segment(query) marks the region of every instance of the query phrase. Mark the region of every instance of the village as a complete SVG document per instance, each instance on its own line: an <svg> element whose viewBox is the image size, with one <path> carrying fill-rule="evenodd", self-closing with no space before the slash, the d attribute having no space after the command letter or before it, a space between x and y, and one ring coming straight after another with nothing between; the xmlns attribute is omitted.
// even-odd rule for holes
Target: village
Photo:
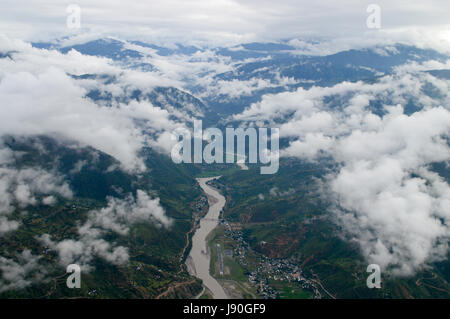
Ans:
<svg viewBox="0 0 450 319"><path fill-rule="evenodd" d="M294 283L298 284L301 289L310 292L314 299L321 299L322 295L315 282L305 278L301 269L294 259L278 259L270 258L262 254L255 252L244 239L242 231L229 224L225 219L221 218L220 222L225 230L224 234L236 243L236 247L228 255L232 254L235 260L239 265L248 270L247 275L248 281L255 289L260 296L265 299L276 299L280 298L280 293L276 288L271 285L271 282L281 282ZM252 255L251 261L249 261L248 255ZM257 256L256 259L252 256Z"/></svg>

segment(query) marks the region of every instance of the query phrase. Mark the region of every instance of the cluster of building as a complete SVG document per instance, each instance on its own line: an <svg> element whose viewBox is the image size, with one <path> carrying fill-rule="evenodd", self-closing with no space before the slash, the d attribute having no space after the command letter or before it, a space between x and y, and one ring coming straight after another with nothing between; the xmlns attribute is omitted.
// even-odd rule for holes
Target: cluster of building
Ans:
<svg viewBox="0 0 450 319"><path fill-rule="evenodd" d="M246 252L251 249L248 244L243 238L243 236L242 231L234 229L225 221L222 221L222 224L227 227L226 228L225 233L228 237L233 239L237 244L233 251L233 255L234 255L239 264L246 266L247 265L246 256Z"/></svg>
<svg viewBox="0 0 450 319"><path fill-rule="evenodd" d="M267 278L263 278L261 277L259 272L255 271L254 271L249 274L248 279L251 284L255 287L259 295L260 295L265 299L277 299L279 295L279 292L274 289L269 285L268 280Z"/></svg>
<svg viewBox="0 0 450 319"><path fill-rule="evenodd" d="M198 213L201 213L208 204L208 200L206 196L201 196L194 204L194 211Z"/></svg>
<svg viewBox="0 0 450 319"><path fill-rule="evenodd" d="M314 295L315 298L322 298L319 290L314 283L307 279L302 275L302 271L296 262L292 259L272 259L265 256L261 256L260 264L253 273L249 276L249 280L257 283L271 280L291 282L297 282L303 290L311 291Z"/></svg>
<svg viewBox="0 0 450 319"><path fill-rule="evenodd" d="M303 276L302 271L298 265L298 261L292 259L274 259L260 254L256 268L252 267L254 270L248 276L249 282L255 287L257 291L263 298L270 299L279 298L279 293L277 290L270 286L270 280L292 282L297 282L302 289L313 292L315 298L322 298L320 292L315 283L307 279ZM225 229L226 236L232 238L237 244L233 251L235 259L240 265L247 266L248 264L246 257L247 254L251 249L247 242L244 240L242 231L237 227L231 225L224 220L220 220Z"/></svg>

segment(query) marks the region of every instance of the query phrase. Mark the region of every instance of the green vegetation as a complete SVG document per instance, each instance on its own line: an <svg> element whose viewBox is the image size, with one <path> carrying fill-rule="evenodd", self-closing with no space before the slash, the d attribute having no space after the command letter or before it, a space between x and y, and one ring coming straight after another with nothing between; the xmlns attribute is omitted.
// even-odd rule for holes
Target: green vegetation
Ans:
<svg viewBox="0 0 450 319"><path fill-rule="evenodd" d="M440 262L410 278L391 278L383 273L381 290L371 290L366 287L367 267L358 246L342 239L340 230L329 217L327 200L319 195L317 180L326 174L331 164L325 161L319 165L288 159L281 159L279 174L261 176L258 165L251 165L248 171L241 170L235 165L175 165L168 157L147 149L142 152L149 171L138 176L129 174L117 169L108 170L118 162L106 154L87 148L82 151L63 146L48 138L38 138L39 143L48 152L38 152L31 142L8 140L8 147L24 154L16 160L16 168L39 167L65 174L75 195L73 199L57 198L57 203L53 207L40 205L15 210L10 218L22 221L18 230L5 235L0 242L0 255L14 260L16 254L28 249L35 255L43 256L38 262L46 269L48 280L21 289L1 293L0 298L64 298L68 297L117 298L191 297L201 293L201 283L187 273L183 264L190 247L185 235L192 229L192 209L202 193L194 177L222 175L221 179L213 182L228 199L223 213L227 221L242 228L243 237L255 253L245 256L246 265L242 266L234 256L223 256L224 276L219 275L216 243L220 244L223 252L237 248L237 243L225 235L223 227L219 227L210 235L211 274L220 280L232 282L243 297L252 298L257 295L248 282L248 275L258 264L258 254L273 258L292 258L302 270L305 277L319 282L322 297L354 298L450 298L450 261ZM78 239L77 226L86 222L89 211L105 207L109 196L123 198L129 194L136 195L137 190L142 190L153 196L158 196L166 213L174 222L169 229L149 223L134 224L125 237L112 232L106 235L106 240L128 248L130 260L125 266L114 266L97 257L92 263L93 271L82 274L82 288L78 290L68 289L65 283L67 276L54 251L49 251L35 238L50 233L53 240ZM279 298L311 298L312 294L294 282L272 280L270 284L279 292ZM76 172L68 174L80 160L90 163ZM438 164L433 169L444 170L444 166ZM182 287L170 291L168 287ZM201 298L209 297L206 291ZM52 154L60 154L56 160Z"/></svg>
<svg viewBox="0 0 450 319"><path fill-rule="evenodd" d="M320 197L316 180L326 174L330 165L326 160L320 164L310 164L292 159L281 159L279 173L272 175L261 175L257 166L250 166L250 170L234 173L222 174L222 178L216 182L222 193L227 196L227 203L224 209L224 216L227 221L239 224L242 228L245 241L249 243L253 250L270 258L294 258L302 269L306 277L320 282L327 292L319 286L322 296L329 297L328 293L339 298L450 298L449 261L438 263L430 270L421 272L410 278L394 278L382 273L383 289L368 289L366 285L367 275L366 271L367 263L362 256L358 246L342 239L340 230L329 217L327 199ZM305 291L296 289L290 285L283 286L279 283L273 282L274 287L280 292L280 298L306 298Z"/></svg>
<svg viewBox="0 0 450 319"><path fill-rule="evenodd" d="M280 299L309 299L313 297L313 295L309 292L302 289L298 285L298 284L286 282L284 281L279 281L271 280L269 284L280 292L280 296L279 294Z"/></svg>
<svg viewBox="0 0 450 319"><path fill-rule="evenodd" d="M42 256L38 263L46 270L46 281L40 281L22 290L10 290L0 294L0 298L60 298L73 297L108 298L154 298L158 296L165 297L189 297L201 292L201 283L187 273L180 260L186 244L186 235L192 227L192 206L202 193L190 172L185 167L174 165L170 158L149 150L144 152L149 172L137 176L128 174L118 169L108 170L108 167L119 164L106 154L88 148L81 150L63 146L48 138L38 138L39 143L48 152L37 152L30 141L19 142L11 139L8 146L13 149L25 153L15 164L17 168L38 167L59 171L64 174L73 169L76 164L81 161L88 163L79 170L67 176L75 197L71 199L58 198L55 206L38 205L16 210L10 217L22 221L17 231L6 234L0 242L0 256L15 260L16 254L29 249L33 255ZM91 263L93 269L89 272L82 272L82 289L67 289L66 284L67 275L64 266L59 264L57 253L48 249L36 238L44 234L50 234L52 239L57 242L68 239L79 240L78 226L86 222L89 212L106 206L108 197L123 198L131 194L135 195L138 190L158 196L162 207L173 222L170 228L161 227L149 222L132 224L128 234L123 235L113 232L105 233L105 240L128 249L129 262L122 266L115 266L97 257ZM183 288L164 295L170 286L178 283ZM60 154L57 159L52 158L52 154Z"/></svg>

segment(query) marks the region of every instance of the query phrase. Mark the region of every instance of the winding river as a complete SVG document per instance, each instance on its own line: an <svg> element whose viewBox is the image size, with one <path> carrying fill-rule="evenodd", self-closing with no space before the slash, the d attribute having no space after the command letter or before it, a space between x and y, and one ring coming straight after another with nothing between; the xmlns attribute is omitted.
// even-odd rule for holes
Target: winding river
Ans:
<svg viewBox="0 0 450 319"><path fill-rule="evenodd" d="M214 198L216 202L212 203L209 199L210 206L208 212L200 221L200 226L196 231L192 239L192 247L186 262L189 272L193 275L202 280L205 287L209 289L215 299L227 299L228 297L223 288L216 279L211 276L209 271L210 265L210 255L208 246L207 237L214 228L218 225L220 212L225 204L225 198L216 190L206 184L209 181L220 177L212 177L210 178L198 178L197 180L200 186L207 195Z"/></svg>

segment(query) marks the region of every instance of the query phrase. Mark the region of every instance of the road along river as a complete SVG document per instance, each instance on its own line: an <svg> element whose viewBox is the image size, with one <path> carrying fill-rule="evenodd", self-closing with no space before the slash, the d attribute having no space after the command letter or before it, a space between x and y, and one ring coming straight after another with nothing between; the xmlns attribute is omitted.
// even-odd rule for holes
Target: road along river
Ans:
<svg viewBox="0 0 450 319"><path fill-rule="evenodd" d="M217 191L206 184L209 181L220 177L213 177L211 178L198 178L197 180L200 186L208 196L215 198L216 202L215 203L211 203L207 214L200 220L200 226L196 231L192 239L192 247L186 262L188 269L190 273L203 281L203 285L209 289L215 299L229 299L219 282L211 276L209 271L210 265L210 257L207 239L207 237L214 228L218 225L220 212L225 204L225 198Z"/></svg>

